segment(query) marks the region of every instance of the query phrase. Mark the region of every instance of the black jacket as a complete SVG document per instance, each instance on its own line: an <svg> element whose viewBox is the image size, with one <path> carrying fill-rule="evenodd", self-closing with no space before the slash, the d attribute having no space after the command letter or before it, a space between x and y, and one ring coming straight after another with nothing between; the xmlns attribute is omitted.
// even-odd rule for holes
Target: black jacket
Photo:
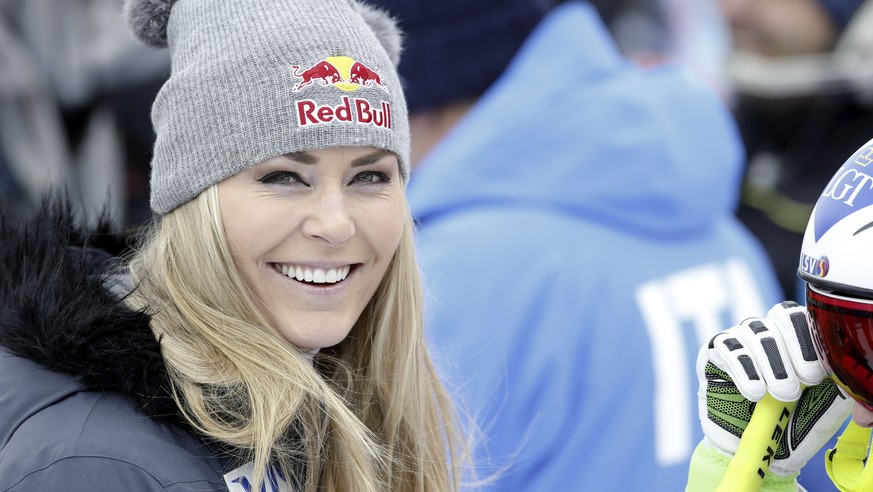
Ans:
<svg viewBox="0 0 873 492"><path fill-rule="evenodd" d="M58 490L77 492L228 490L223 478L228 461L186 428L168 389L168 379L158 343L149 328L149 314L129 309L106 289L108 261L126 246L123 238L99 232L86 233L76 229L70 207L57 200L46 204L30 218L15 217L7 206L0 209L0 492Z"/></svg>

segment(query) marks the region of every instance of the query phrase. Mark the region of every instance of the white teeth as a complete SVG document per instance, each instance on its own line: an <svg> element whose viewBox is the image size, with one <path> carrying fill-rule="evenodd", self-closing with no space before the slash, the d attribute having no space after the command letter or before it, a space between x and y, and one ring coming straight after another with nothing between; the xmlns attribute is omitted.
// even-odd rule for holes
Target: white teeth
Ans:
<svg viewBox="0 0 873 492"><path fill-rule="evenodd" d="M339 282L345 279L350 271L350 265L338 268L334 268L326 270L318 268L307 268L291 265L281 265L280 269L277 264L277 270L281 270L282 274L302 282L317 283L321 284L326 283L330 284Z"/></svg>

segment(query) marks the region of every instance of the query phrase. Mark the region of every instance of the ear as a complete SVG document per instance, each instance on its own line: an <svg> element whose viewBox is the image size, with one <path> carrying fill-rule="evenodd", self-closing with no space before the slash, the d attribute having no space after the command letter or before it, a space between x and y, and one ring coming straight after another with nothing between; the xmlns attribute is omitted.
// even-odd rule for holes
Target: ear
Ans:
<svg viewBox="0 0 873 492"><path fill-rule="evenodd" d="M167 27L171 10L177 0L126 0L124 7L124 16L136 39L145 44L156 47L167 47Z"/></svg>
<svg viewBox="0 0 873 492"><path fill-rule="evenodd" d="M355 1L353 3L361 16L369 26L388 54L389 58L396 67L399 63L402 50L403 35L395 19L390 16L387 12L361 2Z"/></svg>

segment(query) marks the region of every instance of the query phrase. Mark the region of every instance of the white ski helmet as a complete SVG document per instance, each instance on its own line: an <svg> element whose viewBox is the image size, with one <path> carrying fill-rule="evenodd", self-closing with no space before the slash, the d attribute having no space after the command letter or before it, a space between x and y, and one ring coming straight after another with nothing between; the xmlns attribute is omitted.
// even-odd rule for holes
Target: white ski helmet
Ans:
<svg viewBox="0 0 873 492"><path fill-rule="evenodd" d="M832 178L819 198L807 225L802 245L798 273L801 278L811 284L829 290L873 299L873 140L870 140L849 157Z"/></svg>
<svg viewBox="0 0 873 492"><path fill-rule="evenodd" d="M806 301L811 335L820 359L833 380L864 406L873 411L873 347L870 342L873 338L873 140L870 140L850 157L834 175L819 198L808 223L803 242L798 273L807 282Z"/></svg>

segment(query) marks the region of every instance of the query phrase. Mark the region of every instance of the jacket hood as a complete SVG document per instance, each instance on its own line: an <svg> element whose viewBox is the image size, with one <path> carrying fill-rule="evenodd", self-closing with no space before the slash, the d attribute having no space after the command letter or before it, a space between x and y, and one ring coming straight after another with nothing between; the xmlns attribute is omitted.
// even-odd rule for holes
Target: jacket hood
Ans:
<svg viewBox="0 0 873 492"><path fill-rule="evenodd" d="M112 258L126 247L125 238L107 233L108 228L102 225L90 230L78 229L72 208L62 199L46 200L39 210L27 217L11 212L11 207L0 206L0 345L10 353L33 362L57 374L44 384L37 384L22 393L33 400L33 405L20 405L35 411L76 391L91 390L121 393L133 398L146 415L168 423L182 423L172 396L159 344L149 327L150 316L146 313L129 309L105 287L108 267L113 263ZM72 383L61 374L75 379L79 384Z"/></svg>
<svg viewBox="0 0 873 492"><path fill-rule="evenodd" d="M678 67L666 65L649 69L639 68L622 58L592 6L572 1L553 10L533 32L506 71L444 140L424 159L413 174L409 187L411 206L420 221L467 206L497 202L528 207L544 207L651 233L676 233L709 226L714 216L729 213L735 208L742 168L742 146L730 113L711 89Z"/></svg>

